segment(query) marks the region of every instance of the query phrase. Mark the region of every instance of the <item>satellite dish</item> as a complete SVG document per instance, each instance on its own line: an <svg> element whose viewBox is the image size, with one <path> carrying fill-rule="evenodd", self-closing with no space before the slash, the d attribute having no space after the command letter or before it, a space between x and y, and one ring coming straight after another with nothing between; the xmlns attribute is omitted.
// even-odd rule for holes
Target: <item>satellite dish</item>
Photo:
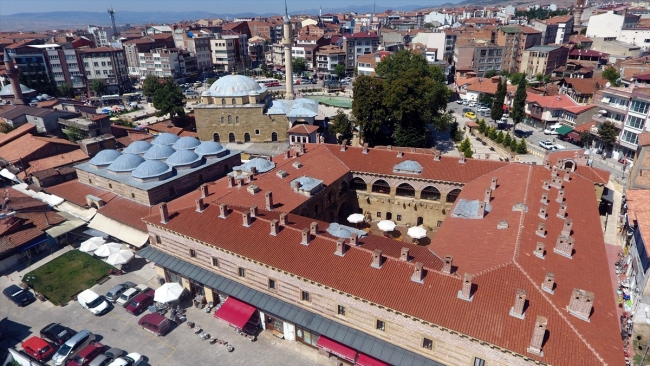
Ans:
<svg viewBox="0 0 650 366"><path fill-rule="evenodd" d="M611 85L610 81L609 83L608 81L605 85L606 88L609 88Z"/></svg>

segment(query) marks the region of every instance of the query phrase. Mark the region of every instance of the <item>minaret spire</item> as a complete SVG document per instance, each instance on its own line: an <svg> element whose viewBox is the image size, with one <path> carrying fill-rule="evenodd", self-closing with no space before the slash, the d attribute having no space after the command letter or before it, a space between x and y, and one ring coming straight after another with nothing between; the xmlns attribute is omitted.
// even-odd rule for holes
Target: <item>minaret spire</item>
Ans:
<svg viewBox="0 0 650 366"><path fill-rule="evenodd" d="M288 13L286 0L285 1L285 12L283 28L284 37L282 43L284 47L285 57L285 68L286 88L285 99L294 99L293 80L292 53L292 46L293 42L291 28L291 21Z"/></svg>

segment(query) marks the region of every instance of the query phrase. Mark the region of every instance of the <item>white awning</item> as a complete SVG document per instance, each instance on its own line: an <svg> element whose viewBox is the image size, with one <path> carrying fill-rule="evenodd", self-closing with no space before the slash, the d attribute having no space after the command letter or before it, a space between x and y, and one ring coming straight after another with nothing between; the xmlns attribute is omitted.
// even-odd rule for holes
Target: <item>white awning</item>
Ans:
<svg viewBox="0 0 650 366"><path fill-rule="evenodd" d="M74 204L68 202L64 202L54 207L57 211L64 212L69 214L77 218L88 222L94 217L97 212L96 208L90 208L86 209L78 206Z"/></svg>
<svg viewBox="0 0 650 366"><path fill-rule="evenodd" d="M131 245L138 247L142 247L147 242L149 237L147 233L124 224L98 213L94 217L88 225L89 228L95 229L103 232Z"/></svg>
<svg viewBox="0 0 650 366"><path fill-rule="evenodd" d="M58 214L66 219L66 221L58 225L53 227L46 230L46 233L52 237L55 238L62 235L74 230L86 224L86 222L75 217L67 213L63 212L59 212Z"/></svg>

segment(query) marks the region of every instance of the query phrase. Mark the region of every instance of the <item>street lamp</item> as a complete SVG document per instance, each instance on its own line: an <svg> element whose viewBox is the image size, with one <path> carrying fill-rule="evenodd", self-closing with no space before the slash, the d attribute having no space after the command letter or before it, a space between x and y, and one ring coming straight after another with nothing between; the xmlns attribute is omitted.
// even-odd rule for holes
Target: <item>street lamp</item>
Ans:
<svg viewBox="0 0 650 366"><path fill-rule="evenodd" d="M477 121L478 119L478 111L480 100L481 93L482 89L482 83L483 79L481 78L478 79L479 83L479 91L477 101L475 107L475 111Z"/></svg>

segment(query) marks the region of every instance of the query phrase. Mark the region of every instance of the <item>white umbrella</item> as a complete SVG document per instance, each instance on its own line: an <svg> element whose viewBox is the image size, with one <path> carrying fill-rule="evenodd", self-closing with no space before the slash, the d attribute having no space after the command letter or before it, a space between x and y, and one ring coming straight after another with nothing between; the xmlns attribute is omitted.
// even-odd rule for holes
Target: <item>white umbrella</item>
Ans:
<svg viewBox="0 0 650 366"><path fill-rule="evenodd" d="M182 293L183 293L184 289L179 283L171 282L173 283L166 283L162 285L162 286L155 290L154 301L158 302L165 303L178 300Z"/></svg>
<svg viewBox="0 0 650 366"><path fill-rule="evenodd" d="M377 227L381 230L385 232L392 231L395 229L396 225L393 221L387 220L383 220L378 222Z"/></svg>
<svg viewBox="0 0 650 366"><path fill-rule="evenodd" d="M104 239L100 237L93 237L89 239L80 244L79 250L83 252L91 252L97 250L101 245L105 243Z"/></svg>
<svg viewBox="0 0 650 366"><path fill-rule="evenodd" d="M357 213L353 214L352 214L347 218L348 222L353 223L358 223L363 222L365 218L363 214Z"/></svg>
<svg viewBox="0 0 650 366"><path fill-rule="evenodd" d="M415 227L408 228L407 235L415 239L420 239L426 237L426 230L419 226Z"/></svg>
<svg viewBox="0 0 650 366"><path fill-rule="evenodd" d="M134 257L134 253L132 251L128 250L121 250L119 251L114 253L109 256L106 260L107 263L113 265L119 265L127 263Z"/></svg>
<svg viewBox="0 0 650 366"><path fill-rule="evenodd" d="M119 251L122 249L122 245L117 243L107 243L99 247L94 253L94 255L101 257L107 257L114 253Z"/></svg>

